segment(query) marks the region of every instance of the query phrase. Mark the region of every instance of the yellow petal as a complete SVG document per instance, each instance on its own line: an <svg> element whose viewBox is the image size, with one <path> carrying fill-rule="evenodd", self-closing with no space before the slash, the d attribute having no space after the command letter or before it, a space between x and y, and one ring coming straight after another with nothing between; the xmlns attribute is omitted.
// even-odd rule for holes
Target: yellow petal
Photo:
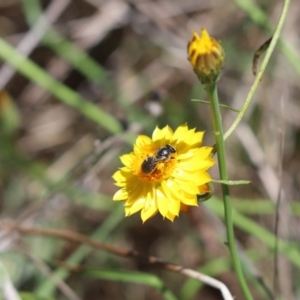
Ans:
<svg viewBox="0 0 300 300"><path fill-rule="evenodd" d="M176 216L174 215L170 212L166 215L166 218L173 222Z"/></svg>
<svg viewBox="0 0 300 300"><path fill-rule="evenodd" d="M146 198L147 192L143 187L143 185L138 185L134 187L136 188L128 192L129 196L128 200L126 202L126 207L131 207L137 202L139 202L139 204L142 200L144 207L146 204L147 200Z"/></svg>
<svg viewBox="0 0 300 300"><path fill-rule="evenodd" d="M199 172L189 172L184 170L177 167L178 168L175 168L172 174L173 177L183 181L191 181L196 182L198 181L201 174L199 176Z"/></svg>
<svg viewBox="0 0 300 300"><path fill-rule="evenodd" d="M183 182L177 179L174 179L174 182L178 184L182 190L183 191L187 193L193 194L197 194L199 190L198 185L199 187L199 185L193 182L189 181L185 181Z"/></svg>
<svg viewBox="0 0 300 300"><path fill-rule="evenodd" d="M146 210L145 209L144 207L141 211L141 217L143 222L144 222L153 216L157 213L157 208L154 206L152 206Z"/></svg>
<svg viewBox="0 0 300 300"><path fill-rule="evenodd" d="M168 126L163 127L165 128L159 129L157 126L153 133L152 140L153 138L153 143L155 143L157 147L158 145L163 146L170 143L171 139L172 139L173 133L172 129Z"/></svg>
<svg viewBox="0 0 300 300"><path fill-rule="evenodd" d="M200 156L204 159L209 157L213 149L212 147L202 147L198 149L198 154L196 154Z"/></svg>
<svg viewBox="0 0 300 300"><path fill-rule="evenodd" d="M145 197L146 201L145 199L145 205L144 209L147 210L152 208L150 207L156 207L157 209L155 198L154 192L155 193L154 187L150 189L149 189L145 195L146 195Z"/></svg>
<svg viewBox="0 0 300 300"><path fill-rule="evenodd" d="M169 209L169 201L168 199L163 192L162 188L160 186L157 190L156 188L156 196L155 194L156 200L156 204L161 215L165 217Z"/></svg>
<svg viewBox="0 0 300 300"><path fill-rule="evenodd" d="M130 212L130 207L125 207L125 215L126 217L131 215Z"/></svg>
<svg viewBox="0 0 300 300"><path fill-rule="evenodd" d="M212 166L215 162L214 160L209 158L204 160L200 158L201 159L197 159L197 155L196 157L192 157L191 159L182 160L182 158L178 164L178 168L182 169L186 171L187 171L206 170Z"/></svg>
<svg viewBox="0 0 300 300"><path fill-rule="evenodd" d="M132 154L126 154L121 156L120 155L120 159L123 164L127 167L130 167L131 163L132 165L132 161L133 157Z"/></svg>
<svg viewBox="0 0 300 300"><path fill-rule="evenodd" d="M210 176L207 172L203 171L202 173L201 171L201 175L200 178L197 183L200 185L203 185L207 183L212 181L212 180Z"/></svg>
<svg viewBox="0 0 300 300"><path fill-rule="evenodd" d="M197 154L197 150L193 149L191 150L190 150L183 152L178 153L177 159L180 161L183 160L191 159L192 158Z"/></svg>
<svg viewBox="0 0 300 300"><path fill-rule="evenodd" d="M167 196L168 197L172 200L176 200L180 201L181 191L181 190L179 186L174 180L169 179L167 180L162 182L161 185L164 192Z"/></svg>
<svg viewBox="0 0 300 300"><path fill-rule="evenodd" d="M132 205L127 208L127 211L128 215L131 215L139 211L144 208L145 203L145 199L143 198L141 198L139 199L132 204Z"/></svg>
<svg viewBox="0 0 300 300"><path fill-rule="evenodd" d="M147 199L146 198L146 197L148 190L148 186L144 183L141 182L140 184L137 184L133 186L128 187L129 197L127 201L127 203L131 205L136 201L141 198Z"/></svg>
<svg viewBox="0 0 300 300"><path fill-rule="evenodd" d="M189 144L191 148L195 148L200 146L202 142L204 134L204 132L195 132L191 137L190 142L189 140Z"/></svg>
<svg viewBox="0 0 300 300"><path fill-rule="evenodd" d="M151 144L152 142L151 138L147 137L149 136L143 135L139 135L136 140L136 143L134 143L138 146L144 146L146 144Z"/></svg>
<svg viewBox="0 0 300 300"><path fill-rule="evenodd" d="M182 131L183 132L180 136L179 135L177 139L178 143L184 143L184 144L189 146L190 145L190 141L192 138L194 134L195 129L188 130L187 128L183 128Z"/></svg>
<svg viewBox="0 0 300 300"><path fill-rule="evenodd" d="M164 135L163 136L163 132L160 128L156 127L152 135L152 139L154 143L155 141L163 139Z"/></svg>
<svg viewBox="0 0 300 300"><path fill-rule="evenodd" d="M187 132L188 132L188 128L187 124L182 124L184 125L179 126L174 133L173 138L174 142L175 140L179 141L184 140L184 137Z"/></svg>
<svg viewBox="0 0 300 300"><path fill-rule="evenodd" d="M198 201L196 195L193 195L184 193L184 196L182 197L181 202L187 205L192 206L198 206Z"/></svg>
<svg viewBox="0 0 300 300"><path fill-rule="evenodd" d="M168 125L166 126L162 129L164 136L163 140L165 141L163 141L163 145L165 144L169 144L173 136L173 131Z"/></svg>
<svg viewBox="0 0 300 300"><path fill-rule="evenodd" d="M120 182L125 182L126 179L123 175L121 171L122 170L119 170L115 172L112 177L115 181Z"/></svg>
<svg viewBox="0 0 300 300"><path fill-rule="evenodd" d="M115 193L113 197L113 201L125 200L128 199L128 193L125 189L121 189L119 190Z"/></svg>
<svg viewBox="0 0 300 300"><path fill-rule="evenodd" d="M168 214L171 214L175 216L178 216L180 211L181 203L180 201L172 200L174 201L170 201L169 207L169 211Z"/></svg>

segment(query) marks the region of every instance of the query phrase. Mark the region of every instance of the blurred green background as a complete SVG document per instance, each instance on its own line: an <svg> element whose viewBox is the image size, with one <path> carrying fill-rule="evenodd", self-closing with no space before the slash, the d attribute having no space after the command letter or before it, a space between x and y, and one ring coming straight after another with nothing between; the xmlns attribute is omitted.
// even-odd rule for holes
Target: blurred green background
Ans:
<svg viewBox="0 0 300 300"><path fill-rule="evenodd" d="M283 1L247 0L224 1L168 0L147 1L143 0L48 0L1 0L0 5L0 193L0 287L3 299L14 300L93 299L209 299L222 299L219 291L176 273L170 273L137 261L123 258L61 239L12 233L5 224L10 219L24 226L37 226L53 229L69 229L122 249L131 249L208 274L224 282L237 299L243 298L231 266L226 241L219 185L215 184L215 197L171 223L158 216L142 224L139 214L124 219L123 203L111 201L116 189L110 176L121 166L119 156L130 151L137 134L151 135L155 127L169 125L174 129L184 123L206 132L205 145L214 143L209 106L190 99L205 99L205 94L186 58L186 45L191 37L191 31L206 27L211 35L221 41L226 53L226 62L218 85L220 101L235 108L241 107L254 79L251 71L253 54L272 34L280 15ZM297 1L292 1L280 42L273 55L246 117L226 143L229 173L232 180L251 180L251 184L232 187L235 229L246 275L255 299L272 299L270 292L285 300L300 298L299 281L300 256L299 249L300 114L299 96L300 58L299 30L300 10ZM274 261L276 206L278 202L279 238L277 268ZM228 128L234 119L235 112L222 109L224 128ZM218 179L217 165L210 171L213 178Z"/></svg>

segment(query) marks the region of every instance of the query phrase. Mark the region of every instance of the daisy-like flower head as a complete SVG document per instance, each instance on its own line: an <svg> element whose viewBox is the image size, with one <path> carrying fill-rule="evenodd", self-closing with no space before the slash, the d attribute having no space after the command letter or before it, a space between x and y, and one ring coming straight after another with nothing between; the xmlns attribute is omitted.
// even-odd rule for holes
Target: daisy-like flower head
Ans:
<svg viewBox="0 0 300 300"><path fill-rule="evenodd" d="M211 37L209 35L205 28L201 29L200 37L194 30L192 40L188 44L187 50L188 54L188 58L193 68L199 79L202 84L209 84L217 81L219 76L220 71L223 65L225 56L224 51L220 43Z"/></svg>
<svg viewBox="0 0 300 300"><path fill-rule="evenodd" d="M187 125L183 125L177 128L175 132L168 126L161 129L157 128L153 131L152 139L144 135L138 135L133 151L120 157L124 167L120 168L113 176L116 185L121 188L114 194L113 201L125 201L125 215L129 216L141 210L141 217L144 222L153 216L158 212L164 217L172 221L178 216L180 211L187 211L189 206L198 206L197 195L205 194L210 191L206 184L212 180L207 171L215 162L210 155L213 147L200 147L203 138L204 132L195 132L195 129L189 129Z"/></svg>

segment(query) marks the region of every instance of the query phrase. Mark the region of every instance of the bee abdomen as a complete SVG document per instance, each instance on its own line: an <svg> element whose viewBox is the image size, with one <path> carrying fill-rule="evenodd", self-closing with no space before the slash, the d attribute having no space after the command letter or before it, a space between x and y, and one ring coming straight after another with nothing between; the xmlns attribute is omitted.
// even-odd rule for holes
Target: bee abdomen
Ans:
<svg viewBox="0 0 300 300"><path fill-rule="evenodd" d="M141 166L141 169L144 174L150 174L154 171L157 164L157 163L154 162L152 157L147 157L149 158L146 158L143 162Z"/></svg>

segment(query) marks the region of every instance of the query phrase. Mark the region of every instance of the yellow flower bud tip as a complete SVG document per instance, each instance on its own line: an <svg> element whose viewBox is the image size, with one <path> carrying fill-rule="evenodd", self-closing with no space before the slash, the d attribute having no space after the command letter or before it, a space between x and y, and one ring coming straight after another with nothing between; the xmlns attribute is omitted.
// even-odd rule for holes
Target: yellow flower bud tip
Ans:
<svg viewBox="0 0 300 300"><path fill-rule="evenodd" d="M188 54L188 59L190 62L201 83L206 84L218 81L217 80L224 61L224 51L220 43L211 37L209 35L206 29L202 28L200 36L194 31L192 40L188 44L187 50Z"/></svg>

